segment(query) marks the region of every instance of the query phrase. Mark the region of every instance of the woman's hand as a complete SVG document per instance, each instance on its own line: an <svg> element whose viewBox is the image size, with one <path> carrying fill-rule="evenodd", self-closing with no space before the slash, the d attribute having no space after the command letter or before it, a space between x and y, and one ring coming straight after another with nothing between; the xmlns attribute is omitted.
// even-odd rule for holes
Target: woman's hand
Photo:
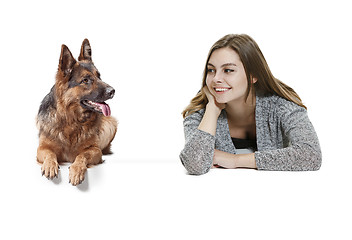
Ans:
<svg viewBox="0 0 352 240"><path fill-rule="evenodd" d="M208 99L208 103L206 106L204 115L198 127L198 129L208 133L214 136L215 136L216 132L217 125L217 121L222 109L225 108L225 104L218 104L215 99L213 95L209 92L208 86L204 86L202 90L206 95Z"/></svg>
<svg viewBox="0 0 352 240"><path fill-rule="evenodd" d="M244 154L233 154L225 152L216 149L214 150L213 165L215 167L220 167L232 169L235 168L250 168L255 169L256 167L255 157L254 153Z"/></svg>
<svg viewBox="0 0 352 240"><path fill-rule="evenodd" d="M236 168L235 159L236 161L236 155L225 152L216 149L214 150L213 165L215 167L220 167L232 169L232 168Z"/></svg>
<svg viewBox="0 0 352 240"><path fill-rule="evenodd" d="M226 106L226 104L224 103L218 103L215 98L210 92L207 86L205 86L204 85L203 90L206 95L208 100L207 109L209 108L215 112L219 115L220 115L222 108L223 110Z"/></svg>

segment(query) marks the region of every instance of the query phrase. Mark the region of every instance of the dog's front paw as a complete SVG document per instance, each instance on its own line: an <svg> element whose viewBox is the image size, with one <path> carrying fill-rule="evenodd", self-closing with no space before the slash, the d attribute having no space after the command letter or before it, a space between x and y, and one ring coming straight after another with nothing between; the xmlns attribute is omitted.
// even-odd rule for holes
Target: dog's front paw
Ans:
<svg viewBox="0 0 352 240"><path fill-rule="evenodd" d="M42 175L43 175L49 179L53 179L53 178L58 176L59 165L57 161L55 160L51 160L46 159L43 163L41 169Z"/></svg>
<svg viewBox="0 0 352 240"><path fill-rule="evenodd" d="M69 171L69 182L74 186L75 186L81 183L84 179L85 173L87 169L87 168L84 164L80 164L74 163L70 166Z"/></svg>

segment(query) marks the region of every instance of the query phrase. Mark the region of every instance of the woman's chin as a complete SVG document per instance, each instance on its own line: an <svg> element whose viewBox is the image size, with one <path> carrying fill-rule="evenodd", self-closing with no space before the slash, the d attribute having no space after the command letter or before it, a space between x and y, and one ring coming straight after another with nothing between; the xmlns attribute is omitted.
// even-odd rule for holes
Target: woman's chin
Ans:
<svg viewBox="0 0 352 240"><path fill-rule="evenodd" d="M216 102L220 104L226 104L228 101L226 99L222 98L216 98Z"/></svg>

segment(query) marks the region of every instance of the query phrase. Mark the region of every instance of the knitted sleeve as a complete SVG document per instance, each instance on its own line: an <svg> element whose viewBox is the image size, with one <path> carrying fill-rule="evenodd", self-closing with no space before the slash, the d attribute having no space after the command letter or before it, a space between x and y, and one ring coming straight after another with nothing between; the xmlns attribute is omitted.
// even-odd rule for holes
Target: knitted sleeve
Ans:
<svg viewBox="0 0 352 240"><path fill-rule="evenodd" d="M208 172L212 166L215 144L215 137L208 133L198 129L198 127L203 116L200 112L196 112L184 118L184 124L185 144L184 148L180 154L180 159L189 174L195 175L199 175L204 174Z"/></svg>
<svg viewBox="0 0 352 240"><path fill-rule="evenodd" d="M313 126L308 117L306 109L298 106L289 101L289 103L285 102L285 104L280 104L276 112L279 123L278 125L282 134L285 147L281 149L274 149L259 151L255 153L255 157L257 168L260 170L270 170L293 171L302 171L317 170L321 167L322 156L318 138Z"/></svg>

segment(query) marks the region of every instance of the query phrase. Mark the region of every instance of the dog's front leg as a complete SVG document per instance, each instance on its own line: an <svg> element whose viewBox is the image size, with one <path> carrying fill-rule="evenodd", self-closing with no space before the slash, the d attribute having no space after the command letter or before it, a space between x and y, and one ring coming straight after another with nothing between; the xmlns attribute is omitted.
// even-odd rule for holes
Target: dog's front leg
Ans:
<svg viewBox="0 0 352 240"><path fill-rule="evenodd" d="M91 147L87 149L84 149L81 153L76 156L74 163L70 166L69 175L69 182L73 185L75 186L81 183L84 179L85 173L87 169L88 166L97 164L102 162L102 153L100 148L96 147Z"/></svg>
<svg viewBox="0 0 352 240"><path fill-rule="evenodd" d="M52 178L57 177L58 173L59 165L57 161L57 157L56 155L49 147L40 145L37 150L37 161L41 164L42 164L41 170L42 174L43 175L49 179L54 179Z"/></svg>

